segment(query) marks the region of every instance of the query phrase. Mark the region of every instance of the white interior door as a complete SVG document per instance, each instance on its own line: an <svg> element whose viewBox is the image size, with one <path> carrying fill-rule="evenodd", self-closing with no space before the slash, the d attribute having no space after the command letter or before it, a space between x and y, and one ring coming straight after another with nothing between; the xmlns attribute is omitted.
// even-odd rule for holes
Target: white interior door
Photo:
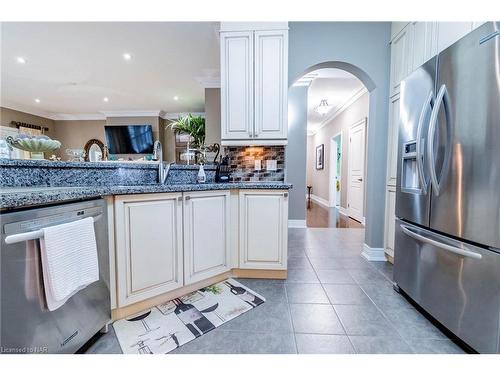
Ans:
<svg viewBox="0 0 500 375"><path fill-rule="evenodd" d="M349 130L349 146L348 167L349 173L348 196L348 210L349 216L361 222L364 222L364 197L365 175L365 143L366 119L363 120L353 125Z"/></svg>
<svg viewBox="0 0 500 375"><path fill-rule="evenodd" d="M337 159L340 147L341 138L338 134L331 138L330 148L329 173L329 203L330 207L335 207L340 205L340 193L337 189L337 182L340 183L340 176L337 169Z"/></svg>

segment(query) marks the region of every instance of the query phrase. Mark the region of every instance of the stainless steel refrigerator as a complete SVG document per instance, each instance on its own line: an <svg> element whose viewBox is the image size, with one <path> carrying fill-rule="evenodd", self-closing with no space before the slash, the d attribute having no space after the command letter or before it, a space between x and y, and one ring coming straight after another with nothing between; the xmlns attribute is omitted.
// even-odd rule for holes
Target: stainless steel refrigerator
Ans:
<svg viewBox="0 0 500 375"><path fill-rule="evenodd" d="M408 76L401 84L396 214L394 279L399 288L431 315L472 348L481 353L500 353L500 34L500 22L488 22L464 37Z"/></svg>

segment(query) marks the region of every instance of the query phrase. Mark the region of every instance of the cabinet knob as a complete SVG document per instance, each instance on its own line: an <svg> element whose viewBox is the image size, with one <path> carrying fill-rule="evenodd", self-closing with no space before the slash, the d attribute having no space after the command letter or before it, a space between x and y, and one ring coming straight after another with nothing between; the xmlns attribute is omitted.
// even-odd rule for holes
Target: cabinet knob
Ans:
<svg viewBox="0 0 500 375"><path fill-rule="evenodd" d="M283 195L284 197L288 197L288 193L286 191Z"/></svg>
<svg viewBox="0 0 500 375"><path fill-rule="evenodd" d="M182 202L182 196L181 196L177 198L178 202Z"/></svg>
<svg viewBox="0 0 500 375"><path fill-rule="evenodd" d="M189 201L191 199L190 196L186 196L185 199L187 201Z"/></svg>

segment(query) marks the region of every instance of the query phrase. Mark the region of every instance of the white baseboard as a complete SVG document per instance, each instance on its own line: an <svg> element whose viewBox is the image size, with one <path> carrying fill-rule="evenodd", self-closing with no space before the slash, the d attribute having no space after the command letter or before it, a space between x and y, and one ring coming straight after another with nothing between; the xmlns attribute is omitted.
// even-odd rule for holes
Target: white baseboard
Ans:
<svg viewBox="0 0 500 375"><path fill-rule="evenodd" d="M291 228L306 228L306 220L294 220L290 219L289 221L288 219L288 227Z"/></svg>
<svg viewBox="0 0 500 375"><path fill-rule="evenodd" d="M316 195L312 194L311 195L311 199L317 203L327 208L330 208L329 202L326 200Z"/></svg>
<svg viewBox="0 0 500 375"><path fill-rule="evenodd" d="M375 248L369 247L366 243L363 245L363 249L362 256L365 258L369 261L386 261L386 259L385 255L384 248Z"/></svg>

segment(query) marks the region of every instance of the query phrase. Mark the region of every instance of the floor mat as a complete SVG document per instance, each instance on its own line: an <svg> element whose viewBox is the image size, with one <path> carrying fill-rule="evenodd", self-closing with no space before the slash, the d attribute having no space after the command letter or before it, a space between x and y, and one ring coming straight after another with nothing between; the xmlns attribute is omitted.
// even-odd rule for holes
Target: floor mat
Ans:
<svg viewBox="0 0 500 375"><path fill-rule="evenodd" d="M114 328L123 353L128 354L162 354L167 353L227 322L265 302L265 298L231 278L167 302L156 306L151 309L113 323Z"/></svg>

